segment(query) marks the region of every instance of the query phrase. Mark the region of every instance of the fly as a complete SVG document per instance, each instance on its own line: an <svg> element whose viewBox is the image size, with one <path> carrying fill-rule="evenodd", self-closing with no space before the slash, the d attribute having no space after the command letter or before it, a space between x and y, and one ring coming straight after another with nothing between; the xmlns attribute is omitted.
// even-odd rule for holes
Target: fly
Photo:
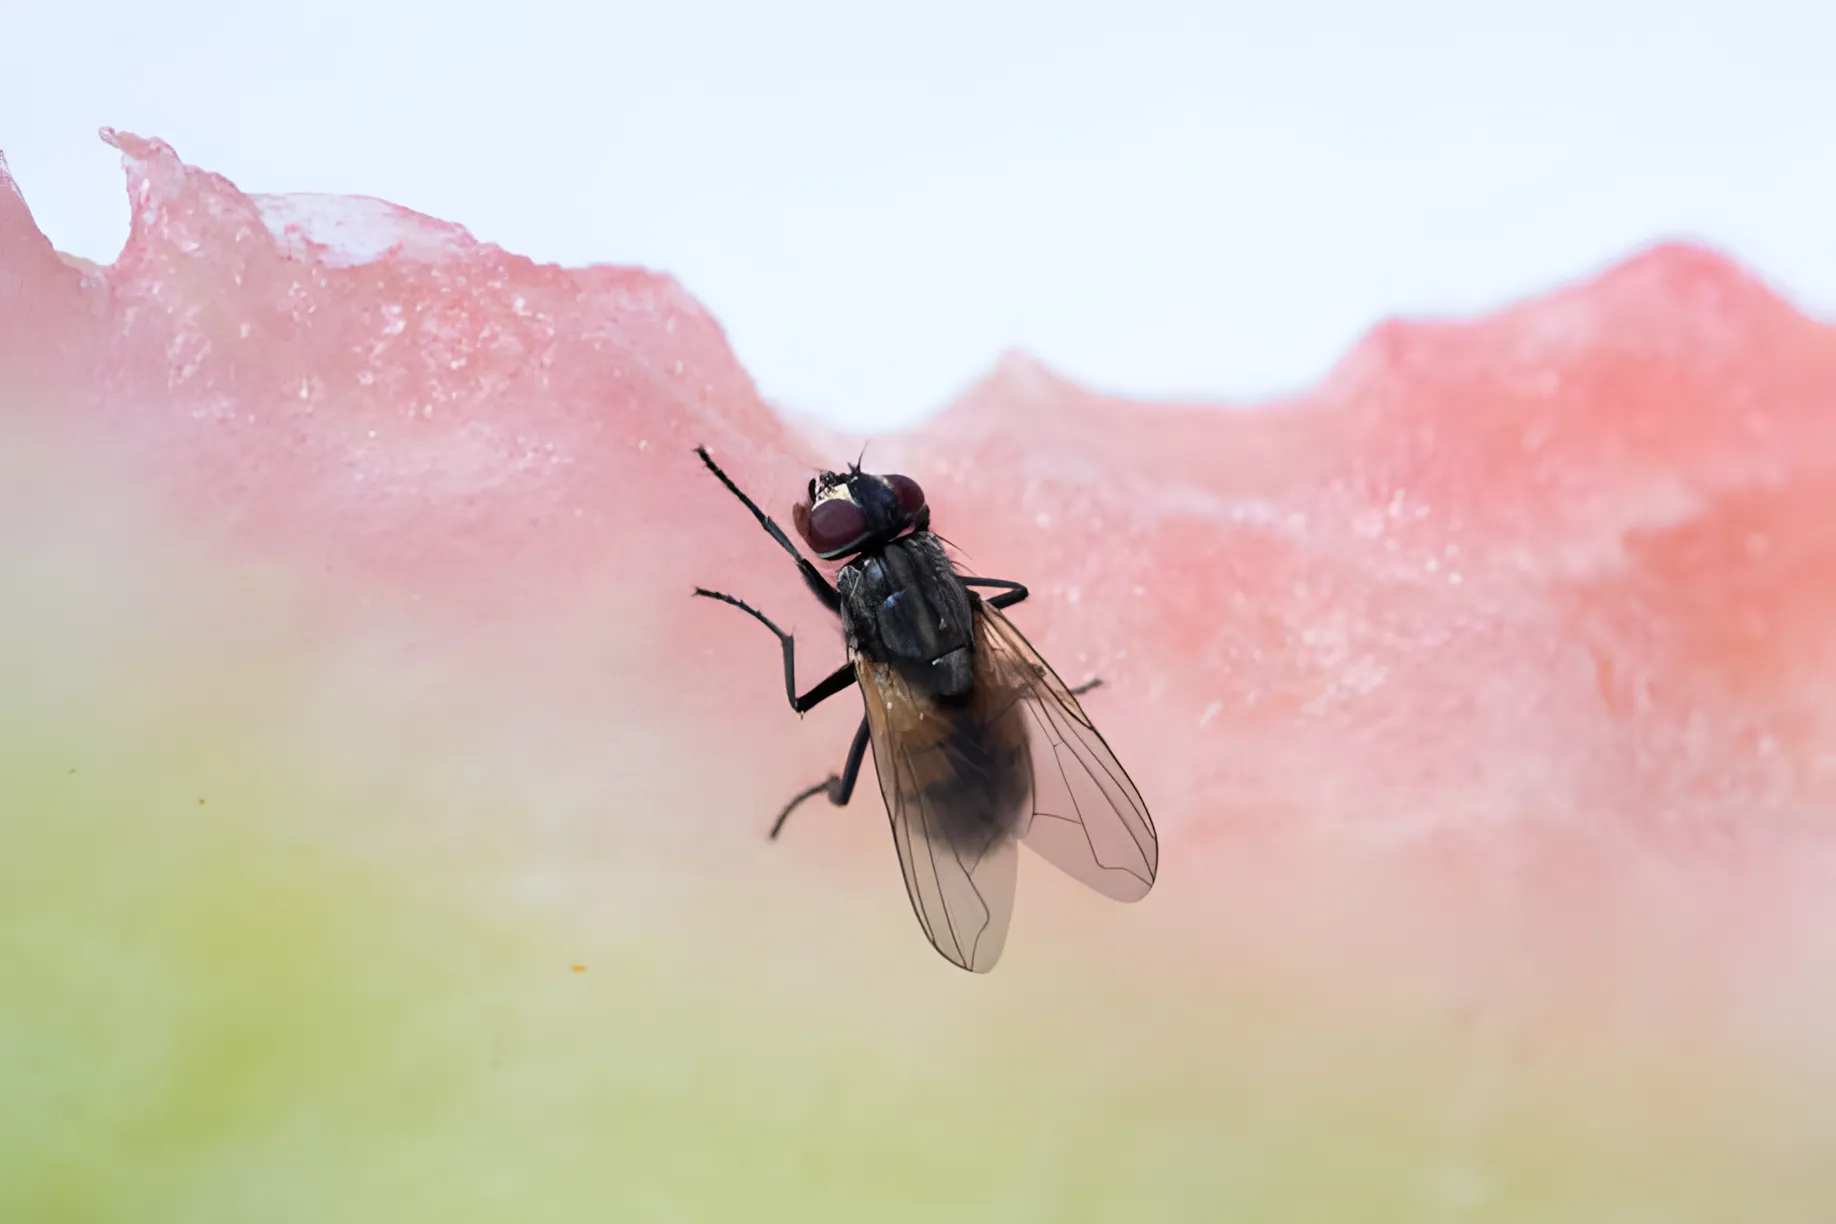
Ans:
<svg viewBox="0 0 1836 1224"><path fill-rule="evenodd" d="M793 796L769 831L774 840L798 805L822 793L837 807L848 804L870 745L909 897L920 926L938 952L963 969L987 973L1001 955L1012 911L1019 844L1023 843L1072 877L1119 902L1141 900L1152 888L1158 865L1157 833L1139 792L1076 700L1099 681L1069 689L1002 612L1029 595L1021 582L961 575L930 528L930 511L921 487L907 476L848 470L820 473L793 511L793 525L817 558L841 564L832 583L699 446L700 459L795 561L808 588L841 622L850 660L801 696L796 689L795 640L761 612L734 596L697 587L694 595L728 603L758 620L780 639L787 699L799 714L858 684L866 709L841 771Z"/></svg>

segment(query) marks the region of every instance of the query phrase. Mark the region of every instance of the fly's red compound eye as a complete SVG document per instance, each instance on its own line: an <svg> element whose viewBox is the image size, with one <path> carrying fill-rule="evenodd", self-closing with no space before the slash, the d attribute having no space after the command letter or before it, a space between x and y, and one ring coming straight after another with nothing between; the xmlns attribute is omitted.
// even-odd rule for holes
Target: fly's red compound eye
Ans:
<svg viewBox="0 0 1836 1224"><path fill-rule="evenodd" d="M822 501L811 509L800 504L794 510L794 522L799 532L812 549L819 554L828 554L844 549L865 535L867 530L864 514L858 506L846 499L837 497Z"/></svg>
<svg viewBox="0 0 1836 1224"><path fill-rule="evenodd" d="M898 497L907 516L914 515L925 506L925 495L917 482L906 476L894 474L884 477Z"/></svg>

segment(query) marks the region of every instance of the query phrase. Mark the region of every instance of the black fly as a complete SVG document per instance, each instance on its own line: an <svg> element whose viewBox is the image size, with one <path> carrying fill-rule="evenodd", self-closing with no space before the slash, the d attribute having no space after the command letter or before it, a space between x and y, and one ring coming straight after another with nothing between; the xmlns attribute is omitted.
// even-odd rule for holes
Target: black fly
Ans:
<svg viewBox="0 0 1836 1224"><path fill-rule="evenodd" d="M1020 582L959 575L930 528L930 511L921 488L907 476L864 474L857 465L813 479L792 517L799 533L820 559L843 562L832 585L763 511L698 447L701 460L796 560L808 589L841 619L850 661L801 696L796 689L794 639L766 616L734 596L697 588L694 594L728 603L759 620L781 640L787 697L798 714L858 683L866 710L841 772L793 797L770 830L774 839L799 803L823 793L837 806L848 803L870 743L911 903L928 939L948 959L964 969L986 973L1001 956L1016 888L1017 843L1024 843L1073 877L1117 901L1138 901L1151 889L1158 863L1157 835L1142 798L1075 698L1093 684L1069 690L1002 612L1029 594ZM999 592L984 599L975 587Z"/></svg>

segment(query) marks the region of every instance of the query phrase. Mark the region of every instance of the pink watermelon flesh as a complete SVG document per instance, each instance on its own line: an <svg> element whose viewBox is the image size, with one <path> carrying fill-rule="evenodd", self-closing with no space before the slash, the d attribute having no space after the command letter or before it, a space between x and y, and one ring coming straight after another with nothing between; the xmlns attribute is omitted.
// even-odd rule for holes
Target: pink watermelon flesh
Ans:
<svg viewBox="0 0 1836 1224"><path fill-rule="evenodd" d="M1199 1019L1257 981L1282 980L1333 1026L1476 1016L1535 1048L1663 1049L1796 1085L1827 1075L1836 921L1836 414L1836 336L1713 252L1663 245L1591 279L1474 322L1390 322L1374 331L1311 393L1255 408L1134 402L1090 393L1015 355L927 426L867 445L867 467L914 476L969 570L1031 585L1014 617L1067 679L1107 681L1086 703L1156 812L1162 880L1141 905L1111 906L1023 858L1017 926L989 988L1016 1007L1062 977L1094 995L1158 990ZM118 262L98 269L57 255L8 181L0 190L0 429L32 463L14 482L16 568L69 600L42 639L48 684L118 695L117 733L179 717L274 729L265 744L307 772L360 758L380 777L411 777L367 814L314 815L300 833L413 878L462 877L481 908L543 896L539 922L619 932L705 976L762 957L821 994L852 995L861 976L926 993L961 989L909 920L871 772L847 811L808 807L776 846L761 840L783 797L839 766L860 706L848 695L800 721L785 708L776 646L757 624L688 594L698 583L738 593L799 633L805 687L842 659L838 634L770 540L697 463L701 443L782 522L812 471L854 458L861 442L788 423L763 402L711 313L666 274L535 265L443 222L369 199L250 196L150 139L108 132L128 168L133 230Z"/></svg>

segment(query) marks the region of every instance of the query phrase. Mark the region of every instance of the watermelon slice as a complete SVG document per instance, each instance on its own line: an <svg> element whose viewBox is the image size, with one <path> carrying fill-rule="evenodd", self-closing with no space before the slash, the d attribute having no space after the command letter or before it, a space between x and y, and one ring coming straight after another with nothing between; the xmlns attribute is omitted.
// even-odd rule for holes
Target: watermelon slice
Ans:
<svg viewBox="0 0 1836 1224"><path fill-rule="evenodd" d="M1836 818L1836 336L1712 251L1667 245L1482 320L1387 323L1305 396L1252 408L1107 399L1015 354L933 422L868 446L868 467L912 474L970 569L1032 586L1015 619L1068 678L1107 681L1086 701L1160 821L1161 881L1144 903L1117 907L1028 860L1001 970L973 979L938 960L912 922L875 789L803 810L776 845L763 835L784 797L838 767L858 712L847 697L798 720L785 710L776 647L755 623L688 595L698 583L738 592L800 634L806 685L842 659L838 634L778 551L695 460L702 443L774 514L864 441L789 421L763 403L709 308L666 274L540 265L376 199L250 196L154 140L108 131L127 168L133 232L107 268L59 255L8 178L0 183L0 942L0 1219L156 1219L1784 1219L1836 1202Z"/></svg>

